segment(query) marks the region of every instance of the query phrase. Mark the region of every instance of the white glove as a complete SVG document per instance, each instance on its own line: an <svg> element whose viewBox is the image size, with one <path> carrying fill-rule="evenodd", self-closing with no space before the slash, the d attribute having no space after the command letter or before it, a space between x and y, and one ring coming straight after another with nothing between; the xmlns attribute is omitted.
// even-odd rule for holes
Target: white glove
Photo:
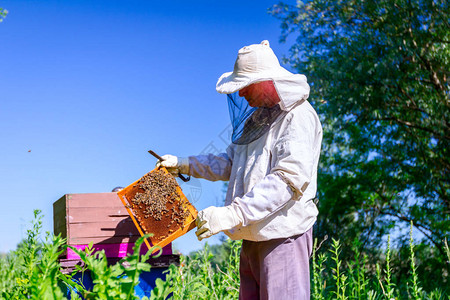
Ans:
<svg viewBox="0 0 450 300"><path fill-rule="evenodd" d="M187 158L183 158L171 155L164 155L161 157L164 161L159 161L156 163L156 167L164 166L172 175L177 176L181 173L184 174L188 174L189 172L189 159Z"/></svg>
<svg viewBox="0 0 450 300"><path fill-rule="evenodd" d="M196 221L197 229L196 234L199 241L205 238L207 238L220 232L220 231L229 230L233 228L242 223L241 219L238 214L231 206L217 207L211 206L199 212Z"/></svg>

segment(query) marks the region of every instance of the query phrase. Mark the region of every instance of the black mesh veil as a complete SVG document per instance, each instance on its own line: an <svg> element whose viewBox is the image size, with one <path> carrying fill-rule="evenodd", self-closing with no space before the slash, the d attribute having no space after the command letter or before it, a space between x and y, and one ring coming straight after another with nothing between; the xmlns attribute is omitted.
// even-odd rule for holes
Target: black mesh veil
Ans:
<svg viewBox="0 0 450 300"><path fill-rule="evenodd" d="M248 103L244 97L240 97L238 91L231 94L227 94L229 112L232 126L233 130L232 137L232 143L240 144L235 142L241 137L244 128L245 122L248 118L257 108L250 107Z"/></svg>
<svg viewBox="0 0 450 300"><path fill-rule="evenodd" d="M233 129L232 138L232 142L239 145L248 144L256 140L266 133L270 129L271 125L284 111L277 105L271 108L266 108L262 107L256 108L250 107L245 98L238 95L239 91L231 94L227 94L228 104L230 117Z"/></svg>

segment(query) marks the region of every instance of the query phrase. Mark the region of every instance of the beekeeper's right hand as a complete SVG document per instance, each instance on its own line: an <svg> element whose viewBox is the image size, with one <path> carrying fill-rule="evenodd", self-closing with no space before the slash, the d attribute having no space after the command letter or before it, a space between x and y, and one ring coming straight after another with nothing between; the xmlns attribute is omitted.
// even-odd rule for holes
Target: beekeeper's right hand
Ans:
<svg viewBox="0 0 450 300"><path fill-rule="evenodd" d="M166 168L173 176L177 176L181 173L182 174L188 174L189 172L189 161L188 157L184 158L171 155L164 155L160 158L164 159L162 161L158 160L157 164L156 162L156 167L162 166Z"/></svg>

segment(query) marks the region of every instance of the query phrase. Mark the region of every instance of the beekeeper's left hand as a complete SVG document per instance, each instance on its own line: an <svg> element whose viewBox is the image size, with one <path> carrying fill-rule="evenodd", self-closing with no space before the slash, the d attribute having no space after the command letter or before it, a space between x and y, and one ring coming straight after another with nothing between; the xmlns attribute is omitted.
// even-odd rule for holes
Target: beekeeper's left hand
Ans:
<svg viewBox="0 0 450 300"><path fill-rule="evenodd" d="M211 206L199 212L196 221L197 228L196 234L199 241L205 238L207 238L220 232L220 231L229 230L233 228L242 223L241 219L238 214L231 206L217 207Z"/></svg>

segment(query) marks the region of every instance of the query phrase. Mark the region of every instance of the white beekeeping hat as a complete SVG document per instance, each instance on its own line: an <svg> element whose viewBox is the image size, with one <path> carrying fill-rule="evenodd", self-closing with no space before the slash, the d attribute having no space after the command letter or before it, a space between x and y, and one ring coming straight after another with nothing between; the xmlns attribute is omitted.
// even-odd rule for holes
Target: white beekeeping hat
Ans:
<svg viewBox="0 0 450 300"><path fill-rule="evenodd" d="M281 100L280 104L281 110L288 110L297 102L308 98L310 89L305 76L300 74L293 74L281 66L278 59L271 48L268 41L264 40L259 44L255 44L244 47L240 49L232 72L224 73L219 79L216 85L217 92L225 94L231 94L253 83L269 80L273 81L276 89Z"/></svg>

